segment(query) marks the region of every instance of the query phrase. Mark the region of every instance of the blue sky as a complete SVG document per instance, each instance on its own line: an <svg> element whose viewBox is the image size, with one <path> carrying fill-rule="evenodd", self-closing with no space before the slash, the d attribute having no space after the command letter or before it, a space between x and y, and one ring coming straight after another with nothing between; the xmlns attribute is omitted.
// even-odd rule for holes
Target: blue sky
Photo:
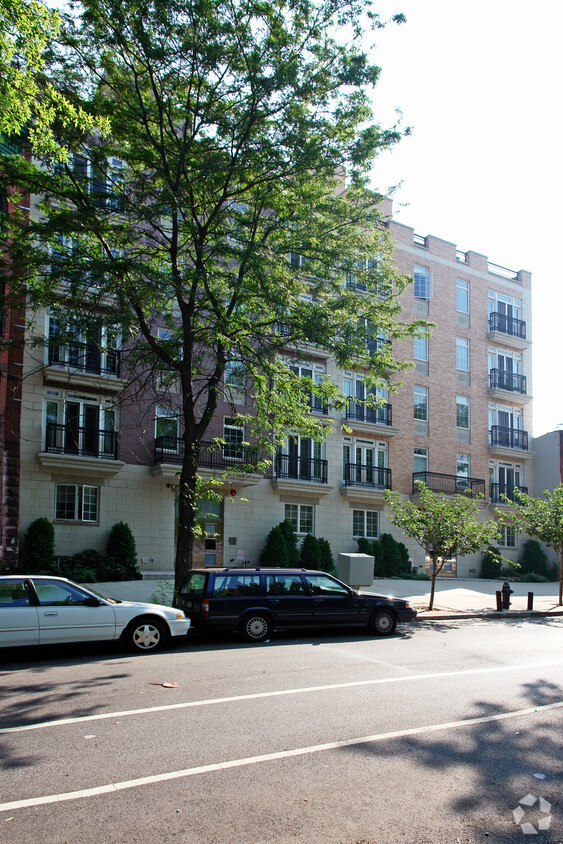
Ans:
<svg viewBox="0 0 563 844"><path fill-rule="evenodd" d="M414 130L391 152L382 154L374 171L374 186L381 190L402 182L394 197L395 218L424 235L431 234L453 242L463 251L470 249L485 254L493 262L515 270L526 269L532 272L533 314L532 318L534 423L533 432L536 437L563 424L563 400L560 341L563 337L562 252L560 248L563 194L562 147L560 106L563 76L560 41L563 28L563 5L539 0L532 5L516 0L474 0L470 3L457 3L450 0L383 0L376 5L383 17L400 11L405 13L408 23L375 33L377 60L383 71L374 95L375 118L385 126L395 122L397 108L403 112L403 122Z"/></svg>

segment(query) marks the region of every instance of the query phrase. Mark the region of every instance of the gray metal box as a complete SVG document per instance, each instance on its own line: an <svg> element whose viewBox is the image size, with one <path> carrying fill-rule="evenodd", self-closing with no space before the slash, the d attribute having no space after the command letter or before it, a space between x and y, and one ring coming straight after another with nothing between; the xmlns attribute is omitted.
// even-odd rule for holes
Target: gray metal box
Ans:
<svg viewBox="0 0 563 844"><path fill-rule="evenodd" d="M338 553L337 572L338 579L351 586L372 586L374 578L374 557L369 555L358 553Z"/></svg>

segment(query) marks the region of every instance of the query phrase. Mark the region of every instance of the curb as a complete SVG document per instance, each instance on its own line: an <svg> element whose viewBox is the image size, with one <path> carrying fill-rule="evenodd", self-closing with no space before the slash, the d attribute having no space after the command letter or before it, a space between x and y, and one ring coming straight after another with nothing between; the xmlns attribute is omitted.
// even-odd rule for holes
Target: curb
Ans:
<svg viewBox="0 0 563 844"><path fill-rule="evenodd" d="M434 611L430 611L423 615L419 613L413 623L428 621L450 620L480 618L491 620L495 619L499 620L511 618L521 618L563 616L563 608L562 610L548 611L535 610L529 611L489 611L466 613L462 612L439 614Z"/></svg>

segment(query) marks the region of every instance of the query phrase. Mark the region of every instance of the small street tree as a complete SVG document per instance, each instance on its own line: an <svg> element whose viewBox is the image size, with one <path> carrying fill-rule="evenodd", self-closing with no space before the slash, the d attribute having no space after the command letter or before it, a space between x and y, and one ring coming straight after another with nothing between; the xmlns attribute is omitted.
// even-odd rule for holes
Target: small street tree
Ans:
<svg viewBox="0 0 563 844"><path fill-rule="evenodd" d="M334 382L299 376L293 364L304 346L320 348L341 368L362 372L371 403L376 406L375 387L386 384L404 365L393 360L391 340L413 335L422 323L401 324L398 298L408 281L394 270L391 245L379 214L380 196L366 188L376 154L400 139L396 126L387 131L374 122L369 96L380 72L369 53L367 27L383 25L368 0L304 0L300 3L210 0L83 0L63 22L48 68L50 84L76 108L106 119L110 132L95 135L58 120L54 138L72 152L63 165L40 151L38 167L6 156L0 162L3 181L43 197L39 214L28 227L12 220L13 253L30 307L49 308L59 316L58 343L65 343L64 325L88 331L103 319L110 332L125 335L129 361L178 383L177 410L182 420L177 539L175 566L177 591L191 566L201 444L226 391L226 373L234 373L252 400L252 411L243 420L249 437L272 450L272 438L280 440L290 431L322 441L331 428L308 411L312 399L341 410L348 399Z"/></svg>
<svg viewBox="0 0 563 844"><path fill-rule="evenodd" d="M554 489L544 491L541 498L535 498L519 490L514 491L514 501L506 501L511 507L512 512L499 512L500 518L509 523L517 530L524 532L529 536L543 542L555 552L557 563L559 567L559 588L558 601L559 605L563 605L563 483Z"/></svg>
<svg viewBox="0 0 563 844"><path fill-rule="evenodd" d="M436 579L447 560L459 555L473 553L491 542L498 532L498 524L491 520L480 522L475 519L480 505L476 500L461 494L449 496L431 491L423 482L417 481L418 501L403 500L397 492L386 491L385 498L392 511L388 515L389 520L406 534L416 540L430 558L431 562L431 591L428 609L433 610Z"/></svg>

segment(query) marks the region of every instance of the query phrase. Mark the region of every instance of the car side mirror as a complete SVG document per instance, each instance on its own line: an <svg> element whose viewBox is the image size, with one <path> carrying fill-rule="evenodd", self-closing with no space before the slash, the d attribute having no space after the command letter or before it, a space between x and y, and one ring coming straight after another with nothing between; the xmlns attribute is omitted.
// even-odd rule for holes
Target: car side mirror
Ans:
<svg viewBox="0 0 563 844"><path fill-rule="evenodd" d="M88 606L94 607L103 605L102 604L102 602L97 598L93 596L89 596L83 601L83 605Z"/></svg>

